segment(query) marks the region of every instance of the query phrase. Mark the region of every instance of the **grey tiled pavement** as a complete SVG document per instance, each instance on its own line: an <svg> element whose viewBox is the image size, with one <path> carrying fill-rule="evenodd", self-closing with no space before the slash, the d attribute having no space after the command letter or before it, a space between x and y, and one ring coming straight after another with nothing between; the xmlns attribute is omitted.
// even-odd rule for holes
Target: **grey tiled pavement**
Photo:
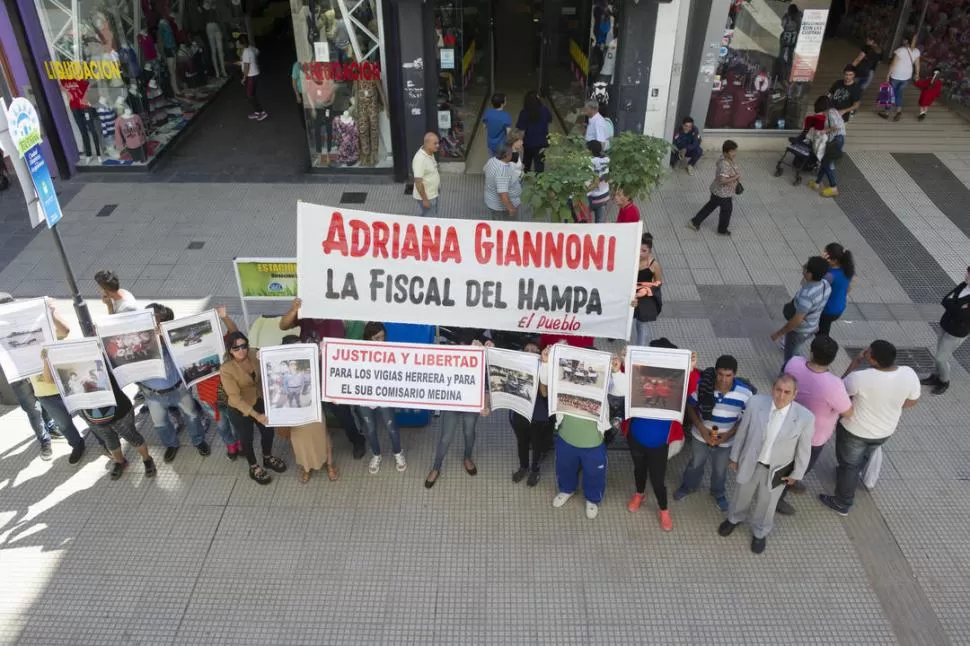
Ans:
<svg viewBox="0 0 970 646"><path fill-rule="evenodd" d="M813 499L834 481L834 450L826 449L792 518L780 518L763 557L750 554L746 530L723 540L714 531L723 517L704 493L671 504L675 530L665 535L657 526L652 498L633 516L624 509L633 484L627 453L611 450L606 501L598 519L588 522L577 499L555 511L551 458L537 489L511 484L515 445L503 411L481 421L476 454L480 475L470 479L461 469L459 449L454 446L435 489L423 489L436 427L403 430L410 468L400 475L388 463L376 477L352 457L340 430L333 432L342 478L334 484L319 476L301 486L291 470L263 489L248 480L241 464L227 462L215 437L212 457L203 459L187 448L151 482L135 466L113 483L93 449L77 469L66 464L66 446L55 445L56 461L42 464L21 412L0 408L0 573L0 644L459 644L463 643L560 644L970 644L970 534L970 440L964 415L970 386L964 360L947 395L926 398L906 415L887 449L881 480L844 521ZM835 339L857 348L878 337L890 340L921 361L934 343L939 299L970 260L970 242L937 193L970 182L970 154L933 157L952 171L948 184L923 190L904 159L860 152L844 164L844 196L833 202L772 175L775 155L744 158L746 194L737 201L731 239L685 230L684 223L705 199L711 164L707 159L696 176L674 175L643 209L666 273L665 310L654 332L698 351L704 364L727 352L739 357L742 373L764 388L781 363L780 351L767 339L798 282L800 264L828 242L837 240L855 252L860 271L846 315L832 327ZM83 184L67 206L62 232L85 295L94 297L93 271L111 266L139 298L165 301L184 314L220 301L239 313L230 261L232 257L293 255L295 201L336 203L343 191L366 191L366 209L407 214L413 204L400 185L121 183ZM19 296L68 295L49 233L26 234L0 250L0 289ZM480 177L446 177L441 212L469 217L480 211ZM687 456L672 460L667 485L675 487ZM118 206L107 218L95 215L110 203ZM292 463L289 447L277 439L277 448ZM96 299L91 304L96 317L105 315ZM849 362L842 352L835 370Z"/></svg>

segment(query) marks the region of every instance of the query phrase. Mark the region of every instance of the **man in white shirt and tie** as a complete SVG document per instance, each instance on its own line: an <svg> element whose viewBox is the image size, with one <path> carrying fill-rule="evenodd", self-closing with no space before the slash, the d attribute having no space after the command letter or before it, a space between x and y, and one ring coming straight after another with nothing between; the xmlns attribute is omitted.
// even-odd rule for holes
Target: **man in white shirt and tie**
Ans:
<svg viewBox="0 0 970 646"><path fill-rule="evenodd" d="M811 453L811 441L814 430L814 415L806 408L794 401L797 390L797 381L786 373L775 380L771 396L757 395L750 400L738 428L728 466L737 473L737 487L729 507L727 519L721 524L717 532L724 537L728 537L743 520L748 519L752 530L751 550L757 554L763 553L766 545L766 536L772 529L776 506L786 486L800 481L806 472ZM757 501L749 515L749 508L756 497Z"/></svg>

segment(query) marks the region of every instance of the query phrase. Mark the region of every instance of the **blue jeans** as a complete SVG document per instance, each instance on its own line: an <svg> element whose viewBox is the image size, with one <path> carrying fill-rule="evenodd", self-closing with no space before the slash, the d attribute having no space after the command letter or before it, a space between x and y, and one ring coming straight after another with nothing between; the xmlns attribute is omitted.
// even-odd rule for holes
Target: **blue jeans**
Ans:
<svg viewBox="0 0 970 646"><path fill-rule="evenodd" d="M875 69L871 69L863 78L858 81L859 83L860 89L864 91L871 83L874 78L875 74Z"/></svg>
<svg viewBox="0 0 970 646"><path fill-rule="evenodd" d="M193 396L204 412L214 424L217 432L222 441L228 446L235 443L238 440L230 423L227 406L217 405L220 419L216 420L216 411L214 407L207 402L203 401L197 397L195 388L193 388Z"/></svg>
<svg viewBox="0 0 970 646"><path fill-rule="evenodd" d="M695 166L702 156L704 151L698 146L684 148L678 147L677 148L675 143L676 150L670 153L670 164L672 167L676 166L679 160L679 154L680 150L685 150L685 156L688 161L688 166Z"/></svg>
<svg viewBox="0 0 970 646"><path fill-rule="evenodd" d="M637 320L634 318L635 345L640 346L648 346L652 339L652 335L650 329L650 322Z"/></svg>
<svg viewBox="0 0 970 646"><path fill-rule="evenodd" d="M180 408L187 423L190 440L194 446L198 446L205 441L205 434L198 415L194 401L189 391L180 384L174 389L160 395L141 386L141 390L156 432L163 445L168 448L179 447L179 441L176 430L172 425L168 416L168 408Z"/></svg>
<svg viewBox="0 0 970 646"><path fill-rule="evenodd" d="M574 446L557 436L555 446L557 483L560 492L572 494L578 489L580 470L582 472L583 495L589 503L600 504L605 494L607 462L608 464L607 452L605 443L593 448L580 448Z"/></svg>
<svg viewBox="0 0 970 646"><path fill-rule="evenodd" d="M821 184L823 176L828 178L830 186L834 188L837 186L837 182L835 173L834 160L830 158L830 151L842 151L844 143L844 136L838 135L830 140L827 145L825 154L820 162L816 182Z"/></svg>
<svg viewBox="0 0 970 646"><path fill-rule="evenodd" d="M42 410L40 402L35 397L31 383L28 379L21 379L10 384L19 405L27 416L30 425L38 441L42 445L49 444L51 441L50 433L42 417Z"/></svg>
<svg viewBox="0 0 970 646"><path fill-rule="evenodd" d="M391 440L393 454L401 453L400 432L394 420L395 409L389 408L372 408L361 406L354 406L353 410L358 426L370 444L373 455L377 456L381 454L379 435L381 429L386 430Z"/></svg>
<svg viewBox="0 0 970 646"><path fill-rule="evenodd" d="M590 201L588 199L588 204L591 212L593 216L594 223L601 223L604 221L606 204L595 205Z"/></svg>
<svg viewBox="0 0 970 646"><path fill-rule="evenodd" d="M860 474L874 451L885 442L888 437L875 440L864 439L854 435L846 429L840 422L837 426L836 433L836 455L838 464L836 474L835 496L838 503L847 508L853 505Z"/></svg>
<svg viewBox="0 0 970 646"><path fill-rule="evenodd" d="M682 484L682 488L692 492L698 489L708 460L710 458L712 463L711 480L711 494L718 498L725 497L727 469L730 457L731 447L720 446L716 447L711 446L691 435L691 460L684 472Z"/></svg>
<svg viewBox="0 0 970 646"><path fill-rule="evenodd" d="M432 470L440 471L445 456L456 434L460 430L464 437L464 459L471 459L476 438L476 431L480 413L474 412L442 411L440 418L440 425L439 436Z"/></svg>
<svg viewBox="0 0 970 646"><path fill-rule="evenodd" d="M36 398L43 410L47 412L69 444L73 448L83 447L85 442L74 424L72 415L66 408L60 395L51 395Z"/></svg>
<svg viewBox="0 0 970 646"><path fill-rule="evenodd" d="M436 197L428 200L430 205L427 209L424 207L421 200L415 200L416 205L415 216L425 216L438 217L438 210L439 198Z"/></svg>
<svg viewBox="0 0 970 646"><path fill-rule="evenodd" d="M903 107L903 90L909 82L908 80L899 80L890 78L890 85L892 86L894 94L894 102L897 109L901 110Z"/></svg>

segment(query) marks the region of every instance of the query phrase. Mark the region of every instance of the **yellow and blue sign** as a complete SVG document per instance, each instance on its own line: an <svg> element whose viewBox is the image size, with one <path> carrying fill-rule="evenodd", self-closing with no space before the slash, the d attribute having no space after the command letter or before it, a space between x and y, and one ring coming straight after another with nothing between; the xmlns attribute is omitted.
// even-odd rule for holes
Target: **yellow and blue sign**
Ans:
<svg viewBox="0 0 970 646"><path fill-rule="evenodd" d="M8 125L10 133L19 155L24 159L30 174L38 199L38 204L50 229L62 219L63 215L54 187L52 178L41 150L42 137L40 131L39 119L33 106L26 98L18 97L13 100L7 110Z"/></svg>

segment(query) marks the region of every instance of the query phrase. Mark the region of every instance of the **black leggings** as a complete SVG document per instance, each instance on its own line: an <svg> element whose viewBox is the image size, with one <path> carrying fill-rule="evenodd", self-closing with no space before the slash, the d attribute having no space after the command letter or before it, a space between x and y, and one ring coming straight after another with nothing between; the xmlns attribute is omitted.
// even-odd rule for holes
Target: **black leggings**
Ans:
<svg viewBox="0 0 970 646"><path fill-rule="evenodd" d="M524 147L523 154L523 163L524 169L527 173L532 170L534 164L536 174L543 172L544 168L544 153L545 147L536 148L528 147Z"/></svg>
<svg viewBox="0 0 970 646"><path fill-rule="evenodd" d="M828 336L830 336L830 332L832 323L840 318L841 314L833 315L822 313L820 317L818 330L818 334Z"/></svg>
<svg viewBox="0 0 970 646"><path fill-rule="evenodd" d="M719 209L718 232L723 233L727 231L729 226L733 210L733 201L731 197L721 197L711 194L710 199L692 219L694 225L699 227L703 222L715 209Z"/></svg>
<svg viewBox="0 0 970 646"><path fill-rule="evenodd" d="M668 446L664 445L656 448L647 448L638 443L631 433L627 438L633 461L637 493L644 494L648 475L657 500L658 506L661 510L667 509L668 503L665 479L668 457Z"/></svg>
<svg viewBox="0 0 970 646"><path fill-rule="evenodd" d="M257 461L253 448L255 427L260 430L262 455L267 456L272 455L273 443L276 434L273 428L265 427L249 416L245 416L230 406L228 410L230 422L239 439L243 453L250 466L256 465ZM261 399L252 406L257 413L264 413L263 403Z"/></svg>
<svg viewBox="0 0 970 646"><path fill-rule="evenodd" d="M553 423L551 419L543 422L532 422L518 414L512 414L511 423L517 439L518 456L521 469L530 469L538 472L541 460L552 447ZM530 464L530 447L532 451Z"/></svg>
<svg viewBox="0 0 970 646"><path fill-rule="evenodd" d="M323 134L326 134L326 150L328 153L332 150L333 138L333 116L330 107L319 107L315 109L315 115L312 119L312 127L316 152L320 153L324 153L324 145Z"/></svg>

